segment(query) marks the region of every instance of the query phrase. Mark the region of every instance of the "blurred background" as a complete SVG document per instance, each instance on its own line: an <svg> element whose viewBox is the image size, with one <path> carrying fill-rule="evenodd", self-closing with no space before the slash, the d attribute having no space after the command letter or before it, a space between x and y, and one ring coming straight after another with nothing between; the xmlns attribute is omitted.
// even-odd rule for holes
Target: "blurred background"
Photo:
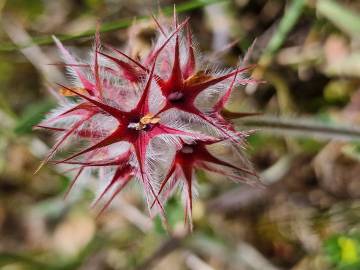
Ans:
<svg viewBox="0 0 360 270"><path fill-rule="evenodd" d="M62 67L47 64L60 62L61 58L51 39L52 33L62 39L65 45L82 57L88 55L97 21L101 21L102 40L120 48L128 40L128 30L132 29L134 45L145 51L154 37L154 24L148 16L161 10L166 15L171 15L174 1L73 0L0 0L0 269L8 270L27 269L88 269L257 270L360 269L360 78L360 1L352 0L236 0L232 1L204 0L175 1L180 18L191 17L190 23L200 48L208 59L222 67L234 66L256 39L249 61L257 64L252 76L267 83L248 86L238 91L229 106L232 110L262 112L262 116L234 121L239 129L257 129L256 133L249 138L248 154L267 188L260 189L234 183L220 176L198 171L199 195L194 206L194 231L191 235L175 234L171 236L163 230L159 219L149 220L139 189L133 186L126 189L100 218L96 220L89 206L94 195L89 183L75 190L66 201L63 196L71 180L64 171L48 164L38 174L32 175L54 140L49 133L31 130L56 103L47 87L65 80ZM183 214L180 199L176 196L167 205L170 225L176 233L183 225Z"/></svg>

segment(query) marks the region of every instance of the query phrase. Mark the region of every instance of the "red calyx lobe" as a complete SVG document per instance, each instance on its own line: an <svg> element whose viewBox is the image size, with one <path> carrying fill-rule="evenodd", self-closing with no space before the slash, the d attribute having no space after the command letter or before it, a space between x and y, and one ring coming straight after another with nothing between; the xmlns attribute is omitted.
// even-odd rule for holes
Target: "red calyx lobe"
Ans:
<svg viewBox="0 0 360 270"><path fill-rule="evenodd" d="M213 141L198 141L193 144L183 144L182 148L177 151L166 176L162 182L157 195L158 198L164 191L164 187L168 184L171 177L175 177L174 181L177 182L183 177L184 181L184 188L186 191L186 198L185 223L189 217L191 219L192 208L193 172L195 168L200 168L225 175L227 170L215 169L207 165L207 163L211 163L239 171L246 174L256 176L256 173L233 165L225 161L219 159L215 157L208 151L207 146L220 141L219 140ZM173 183L169 190L166 191L165 198L176 185ZM243 180L242 177L238 177L238 180ZM154 201L151 207L153 207L156 201Z"/></svg>
<svg viewBox="0 0 360 270"><path fill-rule="evenodd" d="M181 149L178 150L175 156L167 175L163 181L160 188L159 193L160 194L165 186L177 167L182 169L185 172L187 172L186 176L186 180L190 185L191 181L191 176L190 171L192 171L194 167L203 167L204 162L214 163L220 165L227 167L247 173L252 175L256 175L255 173L233 165L229 163L219 159L213 156L206 147L207 146L220 141L210 141L206 142L202 141L198 141L193 144L184 144Z"/></svg>
<svg viewBox="0 0 360 270"><path fill-rule="evenodd" d="M249 69L252 67L243 67L224 75L215 78L207 74L203 71L199 71L195 73L196 65L190 32L188 29L186 41L186 44L188 52L188 58L183 68L181 66L180 59L179 38L177 34L174 49L174 59L171 74L167 80L165 81L160 78L156 78L163 95L166 99L166 104L160 112L162 112L172 108L176 108L182 111L193 114L207 121L209 125L213 126L219 130L223 135L223 138L229 139L236 143L242 140L230 132L235 132L235 131L231 124L223 119L220 112L223 110L226 103L235 84L237 75L239 73ZM229 87L220 100L210 111L218 123L214 122L208 114L201 111L195 106L195 100L200 93L207 90L210 87L232 77L234 77Z"/></svg>

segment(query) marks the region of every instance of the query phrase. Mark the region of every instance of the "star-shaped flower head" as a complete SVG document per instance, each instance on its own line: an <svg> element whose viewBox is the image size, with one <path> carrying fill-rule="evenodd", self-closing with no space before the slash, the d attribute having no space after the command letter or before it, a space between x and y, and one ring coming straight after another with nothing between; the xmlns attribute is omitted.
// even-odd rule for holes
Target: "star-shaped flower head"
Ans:
<svg viewBox="0 0 360 270"><path fill-rule="evenodd" d="M138 179L142 185L150 213L159 213L165 217L164 205L176 186L182 182L185 196L185 208L187 220L191 220L192 201L194 180L193 175L194 168L200 168L223 174L237 181L256 183L258 179L251 165L242 153L247 133L237 131L225 116L241 117L249 114L223 112L233 90L239 85L252 82L242 74L252 67L241 67L225 72L214 72L205 66L197 55L188 23L188 19L179 24L175 14L173 24L166 25L154 18L158 33L158 37L149 53L144 56L132 57L130 47L129 54L105 44L106 51L101 48L99 34L96 35L94 49L89 62L78 61L55 37L56 43L62 53L66 67L72 78L71 84L59 84L62 97L61 105L37 126L55 132L59 139L43 162L47 162L66 144L75 145L79 144L83 147L77 152L64 159L53 162L73 165L78 171L73 180L71 188L83 172L98 170L99 181L106 183L96 199L95 205L107 196L103 209L107 207L116 194L122 190L132 179ZM218 157L207 148L218 144L231 148L238 158L234 163Z"/></svg>

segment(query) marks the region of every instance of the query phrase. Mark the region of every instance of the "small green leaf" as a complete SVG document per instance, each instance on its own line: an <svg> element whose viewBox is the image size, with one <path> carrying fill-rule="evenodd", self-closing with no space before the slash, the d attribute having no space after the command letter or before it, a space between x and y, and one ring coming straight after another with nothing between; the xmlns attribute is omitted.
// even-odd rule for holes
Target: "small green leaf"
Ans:
<svg viewBox="0 0 360 270"><path fill-rule="evenodd" d="M352 264L357 262L360 261L358 256L357 243L355 240L347 237L339 237L337 242L340 247L341 253L341 261L346 264Z"/></svg>
<svg viewBox="0 0 360 270"><path fill-rule="evenodd" d="M15 133L22 135L27 134L31 132L34 125L38 124L44 117L45 114L55 106L54 102L49 100L47 101L42 101L38 103L32 104L27 108L26 107L25 111L20 119L16 125L14 129Z"/></svg>
<svg viewBox="0 0 360 270"><path fill-rule="evenodd" d="M167 214L167 219L169 226L173 228L179 223L183 223L184 221L184 211L181 202L180 198L176 197L171 197L166 204L165 209L165 210ZM166 234L166 232L163 227L162 224L160 217L157 217L154 221L154 228L157 233L162 234Z"/></svg>
<svg viewBox="0 0 360 270"><path fill-rule="evenodd" d="M349 157L354 159L360 161L360 143L358 142L353 142L355 143L350 143L345 145L342 149L342 152Z"/></svg>
<svg viewBox="0 0 360 270"><path fill-rule="evenodd" d="M360 269L360 235L354 234L352 235L336 235L332 237L325 241L324 246L325 252L327 256L332 263L336 268L340 270L355 270Z"/></svg>

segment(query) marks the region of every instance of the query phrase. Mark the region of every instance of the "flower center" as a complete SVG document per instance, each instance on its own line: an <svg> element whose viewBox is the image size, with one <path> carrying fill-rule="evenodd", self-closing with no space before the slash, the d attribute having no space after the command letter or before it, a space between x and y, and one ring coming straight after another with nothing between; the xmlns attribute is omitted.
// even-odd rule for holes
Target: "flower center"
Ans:
<svg viewBox="0 0 360 270"><path fill-rule="evenodd" d="M138 130L145 130L154 125L158 123L159 123L160 119L159 117L155 117L153 114L149 113L142 117L141 117L139 121L129 123L128 128Z"/></svg>
<svg viewBox="0 0 360 270"><path fill-rule="evenodd" d="M169 100L174 103L183 101L184 98L184 94L178 91L174 91L176 92L172 92L168 97Z"/></svg>
<svg viewBox="0 0 360 270"><path fill-rule="evenodd" d="M194 151L193 147L189 146L184 146L181 150L182 153L186 154L190 154L194 152Z"/></svg>

